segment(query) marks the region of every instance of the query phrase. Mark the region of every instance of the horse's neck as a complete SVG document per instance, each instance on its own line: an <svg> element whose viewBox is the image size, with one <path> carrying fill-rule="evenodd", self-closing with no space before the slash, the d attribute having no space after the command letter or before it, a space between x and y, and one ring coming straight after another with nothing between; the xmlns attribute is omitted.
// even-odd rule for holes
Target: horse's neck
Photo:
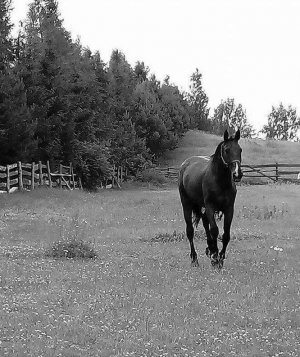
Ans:
<svg viewBox="0 0 300 357"><path fill-rule="evenodd" d="M231 183L232 185L232 177L230 169L226 166L224 164L220 156L219 155L214 157L214 163L213 168L220 185L223 186L229 186Z"/></svg>

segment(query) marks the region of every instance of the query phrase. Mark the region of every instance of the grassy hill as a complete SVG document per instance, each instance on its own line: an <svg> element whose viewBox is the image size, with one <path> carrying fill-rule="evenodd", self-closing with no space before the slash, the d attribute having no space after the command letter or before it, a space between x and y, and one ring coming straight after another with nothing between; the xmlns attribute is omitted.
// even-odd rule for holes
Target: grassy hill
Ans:
<svg viewBox="0 0 300 357"><path fill-rule="evenodd" d="M281 141L257 139L241 139L240 144L243 150L242 158L244 164L248 164L281 163L300 163L300 143L287 142ZM167 153L161 162L161 165L172 166L179 166L188 157L196 155L209 155L213 154L218 143L223 140L222 137L195 130L191 130L182 138L177 149L174 150Z"/></svg>

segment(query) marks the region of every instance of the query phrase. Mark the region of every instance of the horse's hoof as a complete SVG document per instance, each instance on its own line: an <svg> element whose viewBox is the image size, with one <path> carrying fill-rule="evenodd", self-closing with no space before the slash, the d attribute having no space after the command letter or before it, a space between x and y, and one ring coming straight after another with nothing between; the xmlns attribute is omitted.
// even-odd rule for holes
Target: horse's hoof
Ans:
<svg viewBox="0 0 300 357"><path fill-rule="evenodd" d="M221 260L217 261L211 261L211 264L213 268L218 270L218 271L222 270L223 266L223 261L219 261Z"/></svg>
<svg viewBox="0 0 300 357"><path fill-rule="evenodd" d="M214 267L218 267L219 266L219 262L220 261L216 260L211 259L211 265Z"/></svg>
<svg viewBox="0 0 300 357"><path fill-rule="evenodd" d="M210 258L212 266L216 267L217 266L219 265L219 258L217 253L214 253L210 255Z"/></svg>
<svg viewBox="0 0 300 357"><path fill-rule="evenodd" d="M198 259L196 259L192 261L191 264L192 267L198 267L199 266Z"/></svg>

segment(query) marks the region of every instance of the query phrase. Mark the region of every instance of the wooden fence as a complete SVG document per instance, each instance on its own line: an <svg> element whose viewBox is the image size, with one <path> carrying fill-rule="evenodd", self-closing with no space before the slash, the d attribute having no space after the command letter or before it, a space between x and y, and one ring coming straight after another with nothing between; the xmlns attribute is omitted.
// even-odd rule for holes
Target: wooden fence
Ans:
<svg viewBox="0 0 300 357"><path fill-rule="evenodd" d="M0 190L10 193L16 190L33 190L38 186L59 187L61 188L66 187L71 190L73 189L82 188L80 178L74 173L72 163L68 166L60 165L57 171L51 172L49 160L45 165L41 162L37 163L34 162L29 164L20 162L4 166L0 166Z"/></svg>
<svg viewBox="0 0 300 357"><path fill-rule="evenodd" d="M164 176L171 179L177 179L179 170L179 167L167 167L163 168L157 167L155 170Z"/></svg>
<svg viewBox="0 0 300 357"><path fill-rule="evenodd" d="M72 163L69 166L60 164L56 169L51 172L49 160L45 165L41 162L25 163L19 162L4 166L0 166L0 192L6 192L10 193L19 190L33 190L39 186L47 186L50 188L55 187L62 188L66 188L70 190L77 189L82 189L81 179L74 172ZM120 187L128 174L126 169L114 166L111 173L111 177L104 180L101 184L102 188Z"/></svg>
<svg viewBox="0 0 300 357"><path fill-rule="evenodd" d="M105 179L101 182L101 184L100 188L109 188L116 187L121 188L121 186L124 181L128 175L128 169L121 166L115 166L114 164L111 174L111 176Z"/></svg>
<svg viewBox="0 0 300 357"><path fill-rule="evenodd" d="M243 172L245 178L269 180L274 182L281 181L288 181L293 182L300 183L300 164L280 163L275 163L271 164L263 164L259 165L253 164L246 164L242 165ZM156 170L166 177L171 179L175 179L178 177L179 167L167 167L163 168L156 168Z"/></svg>
<svg viewBox="0 0 300 357"><path fill-rule="evenodd" d="M288 181L293 182L300 183L300 164L282 163L274 163L272 164L263 164L257 165L253 164L251 165L248 164L242 165L244 177L256 179L257 178L270 180L274 182L281 181Z"/></svg>

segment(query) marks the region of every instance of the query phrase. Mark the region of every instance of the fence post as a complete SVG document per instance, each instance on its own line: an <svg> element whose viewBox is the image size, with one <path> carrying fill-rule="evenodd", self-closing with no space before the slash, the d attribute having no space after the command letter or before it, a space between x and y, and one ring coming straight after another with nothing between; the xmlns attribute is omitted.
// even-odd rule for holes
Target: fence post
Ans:
<svg viewBox="0 0 300 357"><path fill-rule="evenodd" d="M116 168L114 163L113 168L113 173L111 178L112 184L112 188L114 185L115 178L116 172ZM105 187L105 189L107 185L107 181Z"/></svg>
<svg viewBox="0 0 300 357"><path fill-rule="evenodd" d="M35 175L35 171L34 166L35 168L35 162L32 162L31 178L31 190L34 190L34 183Z"/></svg>
<svg viewBox="0 0 300 357"><path fill-rule="evenodd" d="M279 175L278 172L278 164L276 161L275 170L276 174L275 172L276 178L276 183L278 180Z"/></svg>
<svg viewBox="0 0 300 357"><path fill-rule="evenodd" d="M72 183L73 189L77 188L76 187L75 183L75 179L73 167L72 163L70 163L70 171Z"/></svg>
<svg viewBox="0 0 300 357"><path fill-rule="evenodd" d="M43 183L43 176L42 167L42 163L43 162L39 161L39 183L42 187Z"/></svg>
<svg viewBox="0 0 300 357"><path fill-rule="evenodd" d="M83 189L82 184L81 178L79 176L79 186L81 190Z"/></svg>
<svg viewBox="0 0 300 357"><path fill-rule="evenodd" d="M18 161L18 187L20 191L23 190L23 186L22 173L22 165L21 161Z"/></svg>
<svg viewBox="0 0 300 357"><path fill-rule="evenodd" d="M7 193L9 193L10 189L10 169L8 164L6 167L6 177L7 175L6 179L7 177L6 183Z"/></svg>
<svg viewBox="0 0 300 357"><path fill-rule="evenodd" d="M49 183L49 188L52 188L52 182L51 177L50 164L48 160L47 163L47 171Z"/></svg>
<svg viewBox="0 0 300 357"><path fill-rule="evenodd" d="M62 180L63 168L61 163L59 166L59 172L61 176L60 175L59 183L59 187L61 190L62 186Z"/></svg>

